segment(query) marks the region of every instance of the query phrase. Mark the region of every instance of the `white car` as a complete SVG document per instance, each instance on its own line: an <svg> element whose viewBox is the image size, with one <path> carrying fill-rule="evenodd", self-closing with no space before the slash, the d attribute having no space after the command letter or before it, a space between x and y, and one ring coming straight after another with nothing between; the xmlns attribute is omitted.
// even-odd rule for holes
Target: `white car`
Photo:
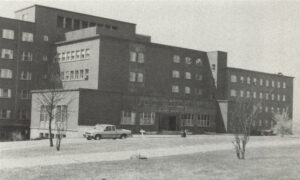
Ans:
<svg viewBox="0 0 300 180"><path fill-rule="evenodd" d="M116 127L115 125L105 124L97 124L93 129L89 130L86 131L83 135L87 140L96 139L94 140L107 139L118 139L116 138L124 139L128 137L132 137L132 133L131 130L121 129L116 129Z"/></svg>

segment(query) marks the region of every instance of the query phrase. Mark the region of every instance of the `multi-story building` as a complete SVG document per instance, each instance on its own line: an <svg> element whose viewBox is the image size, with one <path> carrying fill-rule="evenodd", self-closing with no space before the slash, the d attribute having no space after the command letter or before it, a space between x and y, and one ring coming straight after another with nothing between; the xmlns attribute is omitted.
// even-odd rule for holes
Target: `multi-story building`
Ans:
<svg viewBox="0 0 300 180"><path fill-rule="evenodd" d="M79 131L81 127L92 126L98 123L111 123L137 132L141 129L154 132L177 131L184 128L197 133L208 131L230 132L230 117L227 113L230 109L230 101L235 99L229 94L232 88L236 93L241 89L233 89L234 85L230 80L234 68L227 68L227 54L221 51L207 52L153 43L150 36L136 34L136 24L41 6L36 5L16 11L16 19L0 18L0 29L2 33L0 40L1 57L0 100L0 127L1 136L9 137L13 134L24 135L28 134L30 128L32 138L42 135L47 137L47 117L44 106L40 104L37 99L41 93L48 93L54 90L44 90L51 88L48 80L53 69L49 68L54 62L60 75L59 92L67 97L56 107L61 117L65 117L68 123L67 134L74 135ZM288 102L292 104L292 94L283 94L283 92L292 92L292 78L285 85L287 90L283 90L280 98L285 97ZM252 73L257 79L257 84L261 73ZM257 86L258 98L260 92L262 87ZM267 76L271 81L275 76ZM32 100L29 93L33 89ZM243 71L246 75L248 71Z"/></svg>
<svg viewBox="0 0 300 180"><path fill-rule="evenodd" d="M252 123L252 129L258 131L270 129L273 127L276 122L273 117L274 113L278 113L287 112L292 119L293 109L293 77L285 76L281 73L276 74L272 74L254 71L228 67L226 70L226 77L225 81L226 86L224 91L226 102L224 107L224 100L223 103L223 107L222 111L227 110L227 115L224 119L228 119L223 124L223 129L227 132L233 133L236 126L236 122L234 117L234 113L238 113L234 110L238 109L236 106L238 101L251 101L258 109L258 113Z"/></svg>

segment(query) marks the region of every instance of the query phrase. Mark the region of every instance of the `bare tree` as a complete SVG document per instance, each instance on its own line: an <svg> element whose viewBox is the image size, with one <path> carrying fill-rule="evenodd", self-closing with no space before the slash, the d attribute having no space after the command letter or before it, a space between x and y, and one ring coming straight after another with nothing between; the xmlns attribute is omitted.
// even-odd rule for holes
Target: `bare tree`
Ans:
<svg viewBox="0 0 300 180"><path fill-rule="evenodd" d="M273 119L276 123L274 127L273 126L273 130L276 134L281 136L282 137L287 134L292 134L292 121L290 117L288 112L288 108L286 108L281 112L283 113L277 112L273 114Z"/></svg>
<svg viewBox="0 0 300 180"><path fill-rule="evenodd" d="M245 159L246 146L249 140L253 121L257 115L260 104L259 102L255 102L253 99L249 98L250 99L238 99L240 100L234 102L233 105L235 110L233 111L232 116L234 121L233 125L234 135L234 141L232 141L233 144L236 151L237 158L240 159Z"/></svg>

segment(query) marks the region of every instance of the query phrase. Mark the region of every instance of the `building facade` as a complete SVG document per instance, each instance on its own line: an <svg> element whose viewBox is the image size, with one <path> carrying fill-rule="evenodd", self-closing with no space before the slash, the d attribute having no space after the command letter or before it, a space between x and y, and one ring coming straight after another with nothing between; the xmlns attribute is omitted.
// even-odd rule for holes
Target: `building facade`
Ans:
<svg viewBox="0 0 300 180"><path fill-rule="evenodd" d="M232 132L231 127L233 122L230 115L233 109L232 102L237 101L236 96L248 96L248 92L259 100L261 96L267 98L266 93L270 91L271 95L263 108L269 107L271 111L286 107L292 113L293 78L227 67L227 53L221 51L207 52L154 43L149 36L136 34L136 24L37 5L15 11L16 19L0 18L0 28L2 35L0 39L1 58L0 95L0 134L2 138L19 139L31 137L49 136L46 125L49 120L45 113L45 105L38 103L39 95L55 91L63 94L68 94L67 100L63 100L57 104L58 119L66 119L68 136L75 136L81 128L101 123L109 123L138 132L143 129L149 132L158 133L187 129L195 133L212 132ZM58 85L54 89L50 82L53 72L58 72L60 77ZM258 120L257 124L266 124L271 125L271 121L262 119L262 123ZM260 86L260 78L265 84L268 78L269 86ZM240 83L242 75L246 83ZM280 103L271 98L281 99ZM233 77L236 76L236 82L232 82ZM249 75L251 84L247 84ZM263 127L254 125L258 128Z"/></svg>

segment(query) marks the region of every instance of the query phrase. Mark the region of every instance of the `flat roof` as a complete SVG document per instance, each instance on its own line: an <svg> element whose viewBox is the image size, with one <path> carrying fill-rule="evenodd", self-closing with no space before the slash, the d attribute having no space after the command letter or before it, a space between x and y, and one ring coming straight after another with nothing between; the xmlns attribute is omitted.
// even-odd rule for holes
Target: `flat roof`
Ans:
<svg viewBox="0 0 300 180"><path fill-rule="evenodd" d="M12 21L16 21L20 22L25 23L35 24L35 22L27 21L22 20L13 18L5 17L1 17L0 15L0 18L6 19Z"/></svg>
<svg viewBox="0 0 300 180"><path fill-rule="evenodd" d="M81 15L93 17L98 18L104 19L106 20L118 22L128 24L135 25L136 27L136 24L134 23L122 21L108 18L106 18L98 16L87 14L73 11L62 9L46 6L41 5L37 4L34 4L34 5L20 9L15 11L15 13L18 12L34 7L40 7L50 9L61 11L72 13L73 13Z"/></svg>
<svg viewBox="0 0 300 180"><path fill-rule="evenodd" d="M272 76L276 76L288 78L293 78L295 77L289 76L287 76L283 74L280 74L270 73L258 71L245 69L232 67L227 67L225 68L239 71L245 71L249 72L262 74Z"/></svg>

